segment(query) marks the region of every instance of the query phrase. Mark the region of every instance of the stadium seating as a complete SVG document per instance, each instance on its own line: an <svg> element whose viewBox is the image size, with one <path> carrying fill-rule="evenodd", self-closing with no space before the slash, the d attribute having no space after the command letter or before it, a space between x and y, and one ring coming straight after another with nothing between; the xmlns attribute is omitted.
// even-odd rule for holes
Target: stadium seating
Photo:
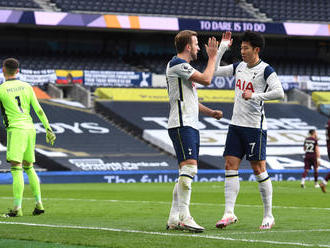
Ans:
<svg viewBox="0 0 330 248"><path fill-rule="evenodd" d="M78 56L57 54L51 55L39 55L35 56L18 54L10 54L6 55L1 53L0 57L1 61L7 57L17 57L21 64L21 68L26 69L40 70L45 69L57 69L80 70L104 70L127 71L135 70L136 72L137 68L130 64L126 63L121 59L103 56L77 55Z"/></svg>
<svg viewBox="0 0 330 248"><path fill-rule="evenodd" d="M261 13L266 13L267 17L271 18L275 21L283 21L292 20L297 21L320 22L329 22L330 2L327 0L307 1L295 0L289 0L291 1L283 0L270 1L260 0L247 0L247 2L252 3L254 7L259 9Z"/></svg>
<svg viewBox="0 0 330 248"><path fill-rule="evenodd" d="M50 171L63 170L83 171L104 170L134 170L138 169L145 170L154 169L158 166L165 169L177 169L176 159L150 146L138 139L125 132L117 126L107 121L101 116L83 109L78 109L68 105L60 104L49 100L42 103L42 107L47 114L53 130L56 134L56 148L53 149L45 143L45 133L38 128L36 142L36 157L37 163L41 167ZM6 134L3 124L0 127L0 140L2 149L6 142ZM0 150L0 159L5 162L5 152ZM34 113L32 115L35 123L41 124ZM0 171L8 170L8 166L0 166Z"/></svg>
<svg viewBox="0 0 330 248"><path fill-rule="evenodd" d="M14 8L27 9L40 9L41 7L36 3L32 0L13 0L15 1L9 0L0 0L0 7Z"/></svg>
<svg viewBox="0 0 330 248"><path fill-rule="evenodd" d="M241 19L246 19L255 20L255 18L242 7L238 4L239 0L235 1L231 0L224 0L220 1L216 0L200 1L188 0L183 2L179 2L175 0L164 1L160 0L121 0L117 1L105 0L106 1L98 0L93 1L83 0L51 0L61 11L66 12L76 11L81 12L108 13L138 14L176 16L203 17ZM322 22L329 22L330 2L326 0L309 1L291 0L293 1L279 0L275 1L255 0L246 0L247 3L251 3L260 13L264 13L268 18L272 18L274 22L289 21ZM28 9L40 9L41 7L32 0L25 1L21 0L9 1L11 0L0 0L0 7Z"/></svg>
<svg viewBox="0 0 330 248"><path fill-rule="evenodd" d="M97 55L81 54L77 55L69 54L54 54L31 56L33 55L11 54L6 55L3 52L0 56L0 61L9 56L17 57L21 63L21 68L38 70L47 69L89 70L103 70L126 71L148 71L159 74L165 74L166 66L173 54L165 54L161 56L152 54L134 54L120 58L105 54L103 55ZM303 75L326 76L330 75L330 64L320 60L310 60L288 59L275 58L268 56L263 57L276 71L280 75ZM203 71L207 63L205 59L201 57L199 60L192 62L193 66L201 71ZM232 58L228 58L224 60L229 63L233 62Z"/></svg>
<svg viewBox="0 0 330 248"><path fill-rule="evenodd" d="M159 0L128 0L112 1L108 0L104 1L100 0L91 1L85 0L50 0L54 3L64 12L78 11L99 12L124 13L133 14L143 14L162 15L185 16L223 17L241 19L243 18L248 19L254 19L251 15L243 9L237 5L236 1L228 0L216 1L218 0L199 1L189 0L182 2L174 0L165 1Z"/></svg>
<svg viewBox="0 0 330 248"><path fill-rule="evenodd" d="M318 129L324 129L327 118L319 113L303 106L292 104L267 103L265 106L265 112L267 113L269 142L267 148L267 153L270 159L267 164L268 167L275 158L280 160L287 161L293 160L300 165L293 166L287 169L303 167L303 164L301 156L303 152L302 145L304 136L307 135L308 129L314 126ZM120 123L125 127L129 127L132 132L140 134L146 140L166 151L174 153L171 143L167 133L167 121L169 106L167 102L139 102L117 101L98 101L96 104L96 110L101 111ZM213 109L221 108L225 115L223 119L218 121L203 115L200 116L200 133L201 137L200 156L199 166L202 165L202 168L222 169L225 161L221 155L225 144L225 136L227 132L227 126L233 110L233 103L218 103L204 102L204 104ZM324 132L319 131L320 145L324 150L325 146L325 139ZM246 169L250 168L249 162L243 160L240 169ZM322 150L322 158L326 160L326 151ZM295 126L295 122L300 124ZM131 110L134 105L134 111ZM282 149L286 150L285 154ZM290 127L289 123L293 124Z"/></svg>

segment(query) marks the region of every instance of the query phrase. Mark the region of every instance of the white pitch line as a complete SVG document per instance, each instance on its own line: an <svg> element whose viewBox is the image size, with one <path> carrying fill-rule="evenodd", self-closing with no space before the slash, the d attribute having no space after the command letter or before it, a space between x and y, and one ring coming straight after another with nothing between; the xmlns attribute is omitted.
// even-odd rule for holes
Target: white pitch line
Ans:
<svg viewBox="0 0 330 248"><path fill-rule="evenodd" d="M276 233L287 233L292 232L290 233L307 232L330 232L330 229L307 229L303 230L273 230L261 231L263 230L252 232L232 232L227 234L230 235L234 234L232 235L251 234L259 234Z"/></svg>
<svg viewBox="0 0 330 248"><path fill-rule="evenodd" d="M152 204L161 204L170 205L171 203L172 202L154 201L143 201L129 200L101 199L91 199L71 198L43 198L44 201L48 200L63 201L76 201L95 202L99 201L106 202L112 202L116 203L117 202L130 203L137 204L135 203ZM300 209L315 210L319 211L321 210L330 211L330 208L309 207L286 206L285 206L273 206L273 208L284 209ZM225 206L225 204L209 203L196 203L193 202L189 204L191 205L202 206ZM249 207L263 208L263 206L261 205L253 205L237 204L234 206L239 207L246 207L251 208ZM0 197L0 199L8 199L10 200L14 198L10 197ZM35 198L23 198L30 200Z"/></svg>
<svg viewBox="0 0 330 248"><path fill-rule="evenodd" d="M228 237L214 236L210 235L190 234L178 234L170 233L154 232L150 232L138 230L130 230L120 229L101 227L76 226L66 225L42 224L33 223L15 222L8 222L0 221L0 224L14 225L33 226L41 227L58 228L78 229L91 230L95 230L115 232L137 233L142 234L154 235L165 236L184 237L201 238L218 240L231 241L245 242L252 243L262 243L280 245L290 245L306 247L316 247L314 246L321 247L330 248L330 245L316 244L312 244L293 242L286 242L266 240L239 239L232 238Z"/></svg>

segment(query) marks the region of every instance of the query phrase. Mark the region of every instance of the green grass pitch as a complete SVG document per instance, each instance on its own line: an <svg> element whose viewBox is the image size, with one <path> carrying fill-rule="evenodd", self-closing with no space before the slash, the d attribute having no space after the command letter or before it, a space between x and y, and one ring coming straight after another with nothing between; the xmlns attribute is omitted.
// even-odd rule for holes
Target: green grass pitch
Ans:
<svg viewBox="0 0 330 248"><path fill-rule="evenodd" d="M330 247L330 193L323 194L320 189L314 189L312 182L306 182L307 189L301 189L299 182L273 182L274 192L273 202L276 224L272 230L264 231L258 230L262 219L263 209L257 182L241 182L241 189L237 200L236 213L240 222L219 231L214 225L222 215L224 208L224 182L218 183L193 183L191 207L191 212L197 223L205 227L206 231L200 234L178 231L166 231L165 227L171 203L173 183L153 184L50 184L41 185L46 213L41 216L32 216L34 201L28 184L25 188L25 197L23 201L23 208L24 216L16 218L0 218L0 247L22 247L26 248L55 247L75 248L96 247L187 247L191 248L196 247L245 247ZM0 185L0 211L4 212L12 206L11 185Z"/></svg>

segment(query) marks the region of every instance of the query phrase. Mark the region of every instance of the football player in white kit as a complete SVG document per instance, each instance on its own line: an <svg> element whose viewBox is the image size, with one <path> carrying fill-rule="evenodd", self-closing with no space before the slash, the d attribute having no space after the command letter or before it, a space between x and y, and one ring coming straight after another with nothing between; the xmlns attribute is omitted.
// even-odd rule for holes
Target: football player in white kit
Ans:
<svg viewBox="0 0 330 248"><path fill-rule="evenodd" d="M199 145L200 141L198 127L198 121L199 112L217 119L222 118L222 111L218 110L213 110L199 103L196 88L196 83L208 86L211 82L215 68L217 53L217 40L213 37L208 39L208 45L205 45L206 51L209 58L207 66L203 73L199 72L189 64L193 60L197 60L197 54L200 49L198 45L197 33L189 30L185 30L178 33L175 38L175 45L177 53L168 64L166 70L166 76L170 106L170 110L168 124L168 132L171 139L177 156L179 167L179 175L178 182L174 185L172 206L170 212L167 224L167 229L183 229L195 232L203 232L204 228L196 223L190 214L189 210L191 191L191 185L193 178L197 173L197 164L199 152Z"/></svg>
<svg viewBox="0 0 330 248"><path fill-rule="evenodd" d="M223 34L221 43L219 47L215 73L214 76L235 76L235 100L231 122L228 130L224 153L225 161L225 210L222 219L216 223L216 227L223 228L238 221L234 213L234 208L239 189L239 176L238 171L240 163L244 156L249 161L257 179L264 207L264 215L260 229L271 229L275 222L272 212L272 186L270 178L266 170L266 155L267 125L264 110L264 101L279 99L283 99L284 93L281 83L272 67L259 58L259 53L264 47L264 39L260 34L249 31L243 33L241 40L241 53L243 61L225 66L219 66L222 57L225 52L232 44L231 33L227 32Z"/></svg>

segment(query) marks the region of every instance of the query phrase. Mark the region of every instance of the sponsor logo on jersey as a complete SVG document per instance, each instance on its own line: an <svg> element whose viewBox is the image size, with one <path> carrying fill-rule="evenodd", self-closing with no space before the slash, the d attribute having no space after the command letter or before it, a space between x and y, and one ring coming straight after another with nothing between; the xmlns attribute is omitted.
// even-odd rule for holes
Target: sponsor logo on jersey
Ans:
<svg viewBox="0 0 330 248"><path fill-rule="evenodd" d="M184 71L188 71L186 72L191 73L193 69L193 68L186 64L182 64L181 69Z"/></svg>
<svg viewBox="0 0 330 248"><path fill-rule="evenodd" d="M254 90L252 82L246 82L244 79L243 83L239 78L236 83L236 87L243 91L245 90L249 90L253 92L254 92Z"/></svg>

